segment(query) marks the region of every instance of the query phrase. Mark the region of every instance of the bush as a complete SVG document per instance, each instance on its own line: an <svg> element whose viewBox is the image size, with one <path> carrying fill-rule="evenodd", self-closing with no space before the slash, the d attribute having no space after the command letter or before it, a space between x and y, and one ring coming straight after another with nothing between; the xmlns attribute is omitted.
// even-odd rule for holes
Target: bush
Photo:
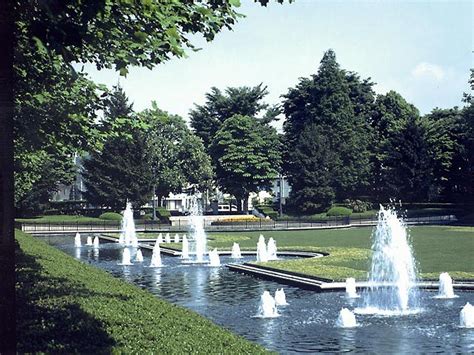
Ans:
<svg viewBox="0 0 474 355"><path fill-rule="evenodd" d="M345 200L344 200L342 205L347 208L351 209L355 213L360 213L365 212L371 209L372 209L372 203L370 202L360 200L356 199L356 200L347 199Z"/></svg>
<svg viewBox="0 0 474 355"><path fill-rule="evenodd" d="M121 221L122 219L122 215L118 213L114 212L105 212L99 216L99 218L104 220Z"/></svg>
<svg viewBox="0 0 474 355"><path fill-rule="evenodd" d="M160 220L160 222L169 224L170 222L171 213L166 208L162 207L158 207L157 209L156 207L156 212L157 216Z"/></svg>
<svg viewBox="0 0 474 355"><path fill-rule="evenodd" d="M257 205L259 206L255 206L255 207L258 211L266 216L270 217L272 219L276 219L278 216L278 212L275 211L271 206L265 205Z"/></svg>
<svg viewBox="0 0 474 355"><path fill-rule="evenodd" d="M349 216L352 214L352 210L348 208L344 207L340 207L336 206L329 209L326 214L328 216Z"/></svg>
<svg viewBox="0 0 474 355"><path fill-rule="evenodd" d="M142 215L140 219L142 220L149 221L153 220L153 218L152 214L147 214L149 213L143 215L143 217Z"/></svg>

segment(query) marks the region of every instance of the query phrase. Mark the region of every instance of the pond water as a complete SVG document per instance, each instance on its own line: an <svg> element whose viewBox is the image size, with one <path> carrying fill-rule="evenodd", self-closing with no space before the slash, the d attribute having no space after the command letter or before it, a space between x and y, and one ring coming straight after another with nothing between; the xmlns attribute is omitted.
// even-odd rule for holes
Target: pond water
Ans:
<svg viewBox="0 0 474 355"><path fill-rule="evenodd" d="M358 324L357 328L338 328L336 322L339 312L344 307L353 310L362 304L362 299L348 299L343 292L320 293L280 284L229 271L224 265L235 261L229 257L221 256L222 267L214 268L201 265L181 264L181 258L162 256L163 268L149 268L151 252L143 249L144 262L128 266L117 265L121 262L122 249L118 244L102 243L99 249L88 247L74 248L74 236L52 236L44 238L47 242L82 261L106 270L115 276L144 288L159 297L192 310L237 334L262 345L266 348L280 353L309 352L412 353L454 352L459 353L474 352L474 329L459 328L459 312L466 302L474 303L474 292L455 292L460 297L448 300L434 299L435 292L421 291L421 310L415 314L389 317L356 314ZM279 317L265 319L256 317L261 294L267 289L273 296L277 289L283 286L289 306L278 307ZM246 257L239 262L254 260L254 257ZM132 261L134 252L132 247Z"/></svg>

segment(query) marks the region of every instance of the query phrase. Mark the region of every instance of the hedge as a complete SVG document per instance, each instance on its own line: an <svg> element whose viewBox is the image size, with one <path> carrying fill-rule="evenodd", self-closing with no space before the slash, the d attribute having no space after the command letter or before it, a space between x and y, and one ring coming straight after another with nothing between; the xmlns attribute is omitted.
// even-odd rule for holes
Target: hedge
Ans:
<svg viewBox="0 0 474 355"><path fill-rule="evenodd" d="M336 206L329 209L326 214L328 216L349 216L352 214L352 210L350 209L349 208Z"/></svg>
<svg viewBox="0 0 474 355"><path fill-rule="evenodd" d="M101 219L106 220L121 221L122 219L122 215L118 213L114 212L105 212L98 217Z"/></svg>

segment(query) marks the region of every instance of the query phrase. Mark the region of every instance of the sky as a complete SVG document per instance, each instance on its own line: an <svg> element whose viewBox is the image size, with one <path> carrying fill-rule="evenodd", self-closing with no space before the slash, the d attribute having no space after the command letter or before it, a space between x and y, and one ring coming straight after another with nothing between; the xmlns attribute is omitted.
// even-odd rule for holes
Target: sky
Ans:
<svg viewBox="0 0 474 355"><path fill-rule="evenodd" d="M299 79L316 73L325 50L334 49L341 68L359 73L362 78L370 78L377 84L373 87L377 93L385 93L390 90L395 90L424 114L436 107L445 108L462 105L462 93L468 91L469 69L473 67L472 59L473 41L473 2L467 1L363 1L297 0L293 3L281 5L272 0L267 7L263 7L250 0L241 0L243 5L237 10L246 16L235 25L232 31L224 30L210 43L196 37L194 43L203 50L196 52L188 51L188 58L175 58L150 70L145 68L131 68L127 78L121 77L113 70L97 71L93 65L84 65L85 69L93 80L111 87L119 81L137 111L150 107L154 99L160 108L173 114L177 114L188 120L188 114L195 104L205 104L205 93L215 86L223 90L227 87L267 85L269 93L264 101L270 104L281 103L281 96L298 83Z"/></svg>

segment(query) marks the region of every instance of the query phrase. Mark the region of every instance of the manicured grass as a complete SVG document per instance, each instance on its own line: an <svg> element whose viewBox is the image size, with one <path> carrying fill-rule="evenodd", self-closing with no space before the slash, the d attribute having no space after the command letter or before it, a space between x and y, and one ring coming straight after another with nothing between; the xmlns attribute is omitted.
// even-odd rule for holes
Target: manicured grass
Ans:
<svg viewBox="0 0 474 355"><path fill-rule="evenodd" d="M17 335L19 352L74 353L173 353L177 354L200 353L246 353L250 354L265 353L265 349L231 333L193 312L158 299L150 293L118 279L105 272L80 262L43 242L21 232L17 231L16 271L17 277L16 297L17 303Z"/></svg>
<svg viewBox="0 0 474 355"><path fill-rule="evenodd" d="M267 266L339 280L343 280L347 277L366 278L370 260L371 235L372 227L322 230L288 231L271 231L263 233L266 238L272 237L276 240L279 250L308 250L323 251L331 253L328 257L314 259L305 259L267 262ZM416 226L409 229L416 260L421 278L437 279L440 272L449 272L454 279L474 279L474 227L428 226ZM260 232L221 233L210 233L209 246L229 250L234 240L239 243L242 249L255 249Z"/></svg>

